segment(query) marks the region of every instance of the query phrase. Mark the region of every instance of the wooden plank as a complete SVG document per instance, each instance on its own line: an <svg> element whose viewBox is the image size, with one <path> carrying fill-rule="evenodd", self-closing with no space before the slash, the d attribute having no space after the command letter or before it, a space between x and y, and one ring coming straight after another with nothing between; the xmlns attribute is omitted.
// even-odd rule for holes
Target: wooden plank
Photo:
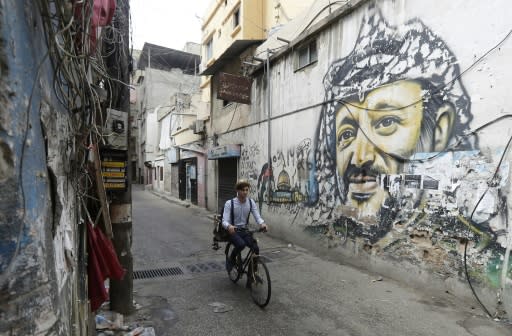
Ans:
<svg viewBox="0 0 512 336"><path fill-rule="evenodd" d="M111 240L113 238L113 234L111 221L109 211L109 205L107 201L107 198L101 170L101 165L99 151L97 144L92 146L96 181L97 189L98 196L101 203L101 208L106 234Z"/></svg>

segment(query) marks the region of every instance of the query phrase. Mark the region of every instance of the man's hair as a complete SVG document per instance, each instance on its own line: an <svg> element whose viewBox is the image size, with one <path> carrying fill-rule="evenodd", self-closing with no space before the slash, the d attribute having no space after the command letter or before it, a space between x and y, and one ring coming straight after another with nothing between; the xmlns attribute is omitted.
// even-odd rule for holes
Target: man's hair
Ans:
<svg viewBox="0 0 512 336"><path fill-rule="evenodd" d="M240 180L236 183L235 188L235 190L240 191L238 190L242 190L247 187L248 188L250 188L250 184L246 181L244 180Z"/></svg>
<svg viewBox="0 0 512 336"><path fill-rule="evenodd" d="M336 205L344 202L343 187L343 180L336 166L336 127L335 123L336 113L346 100L354 99L362 101L369 92L383 85L402 80L412 80L421 84L423 108L422 133L432 132L435 127L435 111L444 103L452 104L455 112L454 132L460 134L467 130L472 119L470 111L470 100L460 80L460 70L454 55L443 40L437 36L417 18L397 27L389 25L376 7L370 6L360 28L354 49L346 56L332 63L324 78L326 104L322 108L316 136L314 173L316 185L311 194L311 202L316 202L329 219ZM470 143L462 146L470 148Z"/></svg>

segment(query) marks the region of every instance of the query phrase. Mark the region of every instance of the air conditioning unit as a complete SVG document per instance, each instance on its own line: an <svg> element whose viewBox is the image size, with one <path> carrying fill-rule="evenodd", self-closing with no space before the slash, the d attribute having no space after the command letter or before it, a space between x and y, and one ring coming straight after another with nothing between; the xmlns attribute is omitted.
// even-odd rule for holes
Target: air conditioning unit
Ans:
<svg viewBox="0 0 512 336"><path fill-rule="evenodd" d="M204 131L205 125L205 121L203 120L197 120L195 121L194 134L196 134L203 133Z"/></svg>

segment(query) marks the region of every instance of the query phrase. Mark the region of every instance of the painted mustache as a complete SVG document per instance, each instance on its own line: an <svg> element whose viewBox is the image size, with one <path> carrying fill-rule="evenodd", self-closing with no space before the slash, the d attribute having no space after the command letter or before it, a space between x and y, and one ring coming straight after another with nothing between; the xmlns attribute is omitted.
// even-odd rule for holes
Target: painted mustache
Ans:
<svg viewBox="0 0 512 336"><path fill-rule="evenodd" d="M378 180L378 176L386 173L371 164L365 164L364 166L358 167L354 165L349 165L346 170L344 175L344 179L346 183L358 183L373 182Z"/></svg>

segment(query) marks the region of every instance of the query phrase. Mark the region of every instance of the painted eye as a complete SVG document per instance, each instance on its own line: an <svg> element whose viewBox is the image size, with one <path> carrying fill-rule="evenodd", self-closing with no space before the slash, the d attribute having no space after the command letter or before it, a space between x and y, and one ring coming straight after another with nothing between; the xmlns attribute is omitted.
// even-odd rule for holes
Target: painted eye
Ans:
<svg viewBox="0 0 512 336"><path fill-rule="evenodd" d="M382 119L377 123L375 128L377 129L382 128L386 128L390 127L399 123L399 119L395 117L385 117Z"/></svg>
<svg viewBox="0 0 512 336"><path fill-rule="evenodd" d="M355 138L356 134L355 130L351 128L349 128L340 132L338 136L338 145L339 149L343 149L347 147L352 141Z"/></svg>
<svg viewBox="0 0 512 336"><path fill-rule="evenodd" d="M355 132L353 130L349 129L342 132L339 137L339 141L345 141L355 136Z"/></svg>

